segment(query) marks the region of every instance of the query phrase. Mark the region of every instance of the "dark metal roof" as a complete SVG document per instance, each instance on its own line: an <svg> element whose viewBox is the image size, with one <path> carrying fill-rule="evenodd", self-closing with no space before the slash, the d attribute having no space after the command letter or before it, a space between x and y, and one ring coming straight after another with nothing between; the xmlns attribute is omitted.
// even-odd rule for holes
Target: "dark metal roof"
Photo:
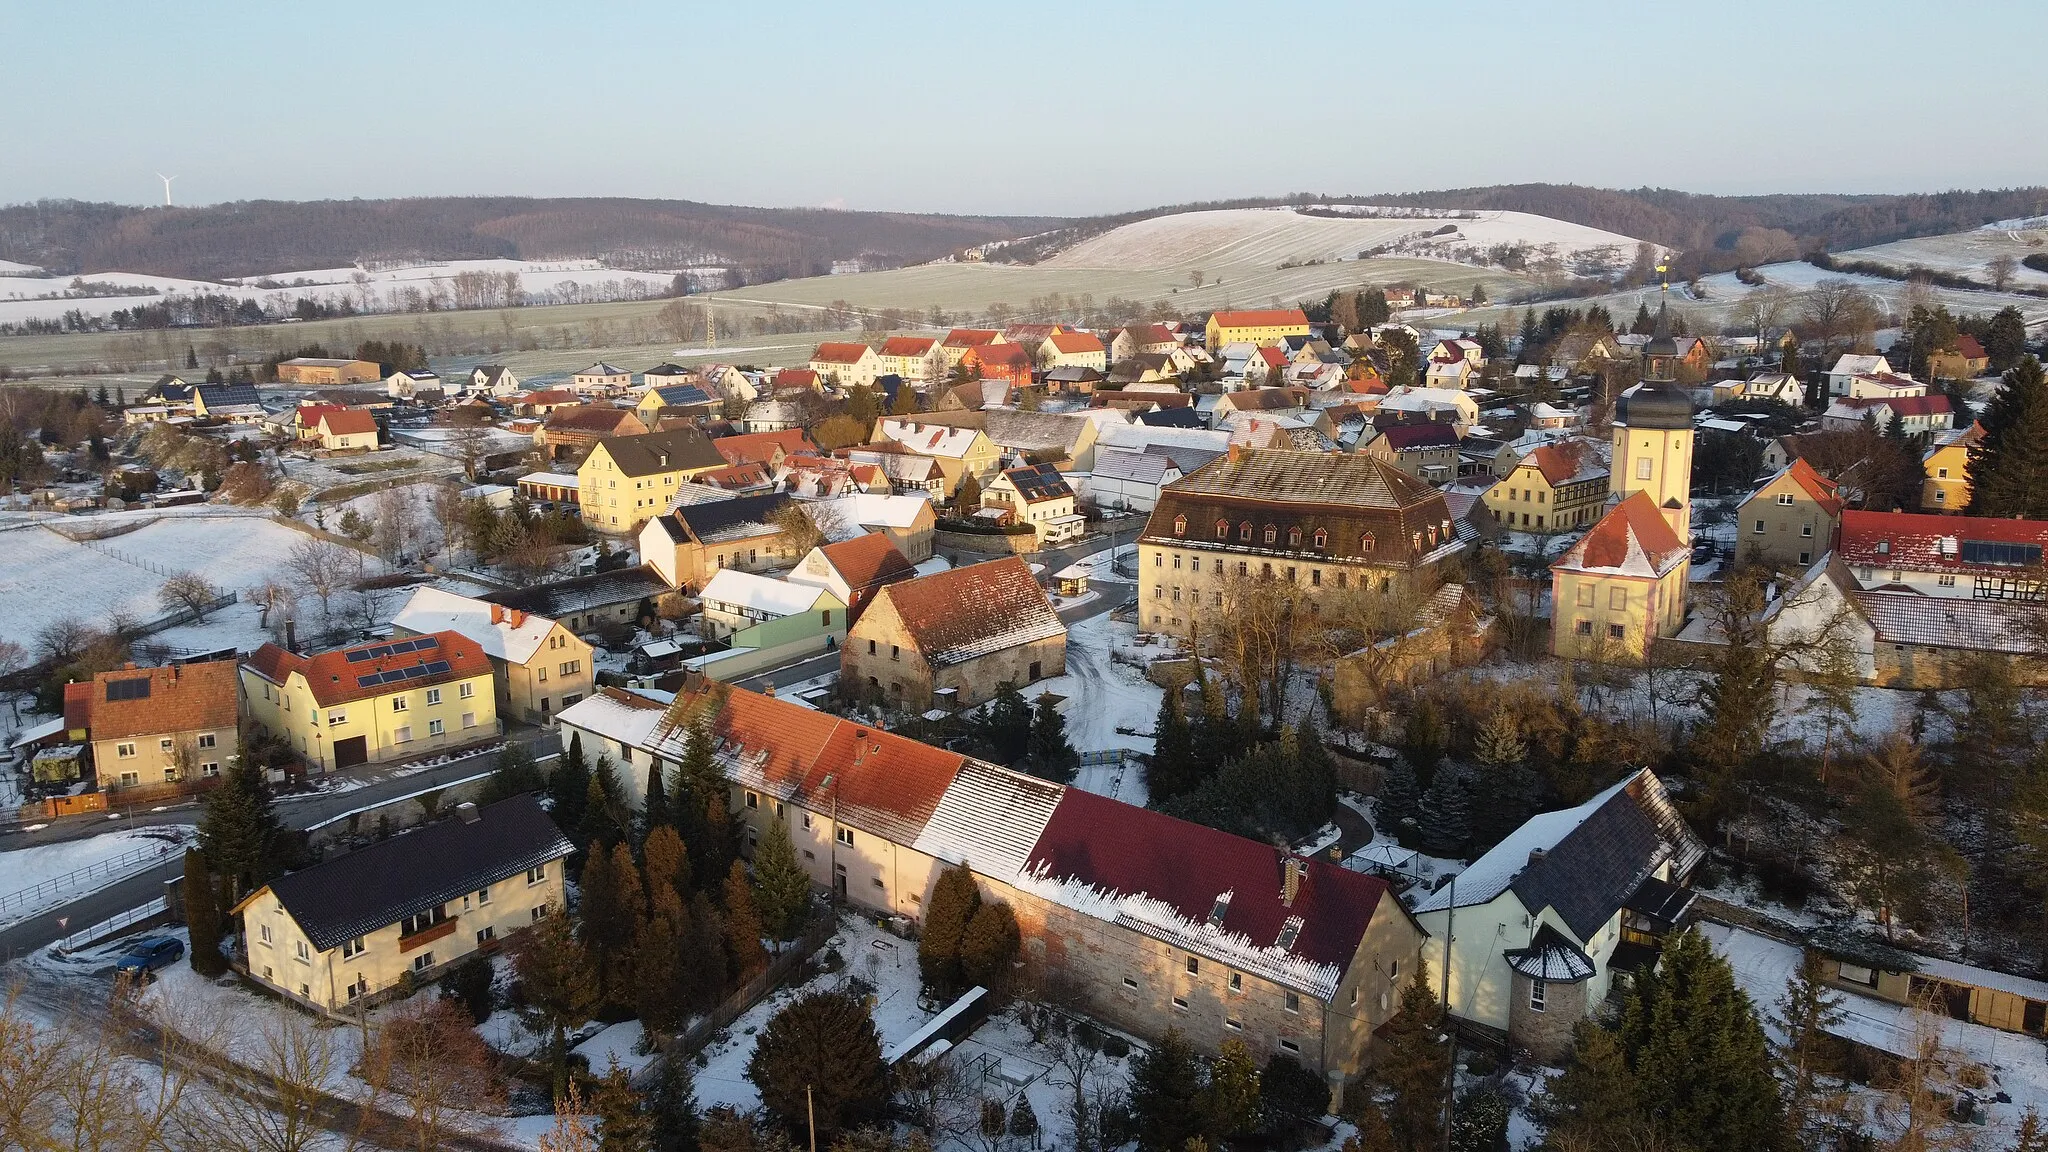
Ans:
<svg viewBox="0 0 2048 1152"><path fill-rule="evenodd" d="M1650 876L1644 880L1623 906L1629 912L1646 917L1666 927L1676 926L1690 909L1696 895L1692 890Z"/></svg>
<svg viewBox="0 0 2048 1152"><path fill-rule="evenodd" d="M268 886L317 950L325 951L419 913L571 853L574 847L533 797L520 795L478 810L474 822L458 816L414 830L276 880Z"/></svg>
<svg viewBox="0 0 2048 1152"><path fill-rule="evenodd" d="M1619 790L1515 878L1510 886L1532 915L1553 907L1564 922L1580 939L1588 939L1605 925L1670 854L1653 821L1625 790Z"/></svg>
<svg viewBox="0 0 2048 1152"><path fill-rule="evenodd" d="M1510 968L1527 977L1553 983L1577 983L1591 978L1597 969L1586 953L1548 924L1543 924L1526 948L1505 952L1504 956Z"/></svg>
<svg viewBox="0 0 2048 1152"><path fill-rule="evenodd" d="M669 590L667 583L650 567L644 566L594 574L524 589L494 592L480 599L555 620L596 608L632 602L659 595Z"/></svg>
<svg viewBox="0 0 2048 1152"><path fill-rule="evenodd" d="M787 494L778 492L736 497L728 500L708 500L701 503L680 505L669 517L701 540L741 524L754 523L768 524L773 516L792 501Z"/></svg>
<svg viewBox="0 0 2048 1152"><path fill-rule="evenodd" d="M1153 427L1169 427L1199 429L1206 429L1208 424L1195 408L1189 407L1164 408L1138 414L1137 421L1142 424Z"/></svg>
<svg viewBox="0 0 2048 1152"><path fill-rule="evenodd" d="M1643 384L1624 393L1617 402L1614 422L1635 429L1674 430L1688 430L1692 428L1693 406L1685 392L1677 387L1652 382Z"/></svg>

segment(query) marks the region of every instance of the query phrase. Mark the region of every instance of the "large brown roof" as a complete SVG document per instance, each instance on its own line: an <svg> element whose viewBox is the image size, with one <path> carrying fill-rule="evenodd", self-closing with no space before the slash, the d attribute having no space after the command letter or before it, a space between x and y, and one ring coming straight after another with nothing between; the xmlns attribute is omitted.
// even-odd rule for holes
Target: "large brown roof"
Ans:
<svg viewBox="0 0 2048 1152"><path fill-rule="evenodd" d="M1688 545L1680 539L1648 492L1640 489L1606 511L1594 527L1553 564L1553 568L1571 571L1604 570L1639 576L1663 576L1689 556Z"/></svg>
<svg viewBox="0 0 2048 1152"><path fill-rule="evenodd" d="M850 342L825 342L818 345L811 359L812 363L857 363L871 351L866 344Z"/></svg>
<svg viewBox="0 0 2048 1152"><path fill-rule="evenodd" d="M1063 332L1051 335L1048 339L1056 350L1063 354L1080 354L1105 351L1103 345L1099 338L1090 333Z"/></svg>
<svg viewBox="0 0 2048 1152"><path fill-rule="evenodd" d="M827 561L853 591L857 592L913 578L916 570L885 533L868 533L843 541L823 546L821 550Z"/></svg>
<svg viewBox="0 0 2048 1152"><path fill-rule="evenodd" d="M554 409L547 417L546 427L549 432L581 432L602 435L645 433L646 427L631 410L599 405L578 405Z"/></svg>
<svg viewBox="0 0 2048 1152"><path fill-rule="evenodd" d="M693 428L678 428L660 432L604 439L602 444L621 473L630 476L643 476L672 471L710 469L724 466L726 461L703 432Z"/></svg>
<svg viewBox="0 0 2048 1152"><path fill-rule="evenodd" d="M910 356L922 356L928 353L937 342L936 338L925 337L898 336L887 338L882 344L879 354L883 356L905 357Z"/></svg>
<svg viewBox="0 0 2048 1152"><path fill-rule="evenodd" d="M815 453L817 448L802 429L788 429L783 431L754 433L717 438L711 441L713 447L725 461L731 464L766 462L773 458L775 449L780 448L785 455Z"/></svg>
<svg viewBox="0 0 2048 1152"><path fill-rule="evenodd" d="M876 600L889 599L920 653L935 667L957 664L985 654L1064 634L1066 629L1022 558L1008 557L939 572L889 586L879 592Z"/></svg>
<svg viewBox="0 0 2048 1152"><path fill-rule="evenodd" d="M307 657L267 642L249 657L245 665L270 682L283 685L294 671L304 677L318 705L325 707L491 674L491 668L482 646L455 631L442 631L423 636L363 643Z"/></svg>
<svg viewBox="0 0 2048 1152"><path fill-rule="evenodd" d="M97 673L90 686L88 722L93 740L198 730L234 728L238 714L237 668L232 660L153 668L133 668Z"/></svg>

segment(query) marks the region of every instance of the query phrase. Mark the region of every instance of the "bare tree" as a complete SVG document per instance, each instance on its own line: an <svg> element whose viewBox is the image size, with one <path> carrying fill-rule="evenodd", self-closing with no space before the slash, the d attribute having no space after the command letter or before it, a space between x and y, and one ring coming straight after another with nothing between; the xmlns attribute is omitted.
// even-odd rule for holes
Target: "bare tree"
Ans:
<svg viewBox="0 0 2048 1152"><path fill-rule="evenodd" d="M506 1089L496 1071L494 1059L465 1014L450 1001L436 999L416 1011L395 1017L377 1028L362 1060L369 1078L382 1082L399 1096L417 1152L432 1152L459 1137L480 1135L474 1116L503 1106Z"/></svg>
<svg viewBox="0 0 2048 1152"><path fill-rule="evenodd" d="M1859 337L1867 338L1875 323L1877 308L1867 293L1852 281L1840 278L1821 279L1802 296L1800 316L1804 336L1819 341L1830 350L1859 343Z"/></svg>
<svg viewBox="0 0 2048 1152"><path fill-rule="evenodd" d="M296 543L287 554L284 565L303 593L320 600L323 621L330 619L333 597L349 585L361 570L361 553L323 538L310 536Z"/></svg>
<svg viewBox="0 0 2048 1152"><path fill-rule="evenodd" d="M1995 289L2002 292L2010 286L2017 271L2018 263L2012 255L2002 253L1991 260L1986 266L1992 284Z"/></svg>
<svg viewBox="0 0 2048 1152"><path fill-rule="evenodd" d="M807 505L791 502L771 514L770 521L780 532L791 554L801 558L815 548L831 541L828 534L812 517Z"/></svg>
<svg viewBox="0 0 2048 1152"><path fill-rule="evenodd" d="M417 514L413 494L407 486L382 490L373 500L374 533L372 538L381 559L395 567L400 566L416 542L417 530Z"/></svg>
<svg viewBox="0 0 2048 1152"><path fill-rule="evenodd" d="M196 572L186 571L171 575L158 590L158 601L169 611L187 610L193 613L195 619L203 621L205 612L221 594L220 590Z"/></svg>
<svg viewBox="0 0 2048 1152"><path fill-rule="evenodd" d="M1766 343L1770 332L1781 324L1792 303L1792 295L1779 285L1767 285L1746 294L1735 305L1731 316L1736 322L1754 331L1760 344Z"/></svg>
<svg viewBox="0 0 2048 1152"><path fill-rule="evenodd" d="M93 642L96 634L85 622L75 617L65 617L47 625L36 633L35 640L36 646L46 660L59 665L68 663Z"/></svg>

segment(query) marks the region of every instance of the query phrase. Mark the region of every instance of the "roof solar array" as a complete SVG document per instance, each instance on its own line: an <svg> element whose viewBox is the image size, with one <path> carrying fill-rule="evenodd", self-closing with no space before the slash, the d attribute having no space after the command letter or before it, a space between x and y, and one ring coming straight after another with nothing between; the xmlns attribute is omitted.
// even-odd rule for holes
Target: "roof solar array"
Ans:
<svg viewBox="0 0 2048 1152"><path fill-rule="evenodd" d="M357 686L366 688L447 673L453 667L448 661L434 661L357 677Z"/></svg>
<svg viewBox="0 0 2048 1152"><path fill-rule="evenodd" d="M399 641L389 644L360 649L348 652L345 657L349 663L357 663L403 653L433 649L438 645L436 639L431 636L423 636Z"/></svg>
<svg viewBox="0 0 2048 1152"><path fill-rule="evenodd" d="M109 701L145 699L150 696L152 679L144 677L108 681L106 687L106 697Z"/></svg>

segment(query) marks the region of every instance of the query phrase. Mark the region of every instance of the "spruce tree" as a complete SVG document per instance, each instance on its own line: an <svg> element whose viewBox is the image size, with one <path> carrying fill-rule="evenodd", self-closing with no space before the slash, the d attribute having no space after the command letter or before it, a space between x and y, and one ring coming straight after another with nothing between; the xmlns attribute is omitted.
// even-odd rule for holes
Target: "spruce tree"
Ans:
<svg viewBox="0 0 2048 1152"><path fill-rule="evenodd" d="M547 779L538 766L530 746L521 741L508 741L501 750L495 762L492 774L485 783L478 798L479 805L484 806L519 795L539 791L547 786Z"/></svg>
<svg viewBox="0 0 2048 1152"><path fill-rule="evenodd" d="M1438 769L1430 785L1420 800L1417 833L1422 850L1432 855L1449 858L1461 857L1470 839L1470 803L1463 773L1447 763Z"/></svg>
<svg viewBox="0 0 2048 1152"><path fill-rule="evenodd" d="M644 894L631 854L621 844L610 852L593 847L583 872L578 910L578 939L590 952L607 1004L630 1003L630 981L622 971L640 920L645 916Z"/></svg>
<svg viewBox="0 0 2048 1152"><path fill-rule="evenodd" d="M1622 1046L1638 1084L1638 1101L1643 1114L1654 1117L1672 1147L1741 1148L1770 1152L1785 1147L1784 1115L1767 1040L1748 999L1735 982L1731 969L1697 931L1689 930L1666 945L1660 966L1639 976L1621 1021Z"/></svg>
<svg viewBox="0 0 2048 1152"><path fill-rule="evenodd" d="M652 1138L653 1121L644 1108L640 1093L633 1085L630 1074L613 1056L605 1073L598 1079L596 1088L591 1097L591 1110L595 1117L599 1152L652 1152L654 1146Z"/></svg>
<svg viewBox="0 0 2048 1152"><path fill-rule="evenodd" d="M829 1146L834 1136L882 1119L889 1100L888 1078L877 1030L863 1001L850 991L819 991L803 995L772 1017L760 1036L746 1070L770 1116L792 1136L814 1136L819 1147ZM807 1128L815 1120L815 1134Z"/></svg>
<svg viewBox="0 0 2048 1152"><path fill-rule="evenodd" d="M918 947L918 957L921 981L927 993L949 997L959 989L962 976L960 949L962 937L980 903L979 890L966 864L942 870L927 901Z"/></svg>
<svg viewBox="0 0 2048 1152"><path fill-rule="evenodd" d="M1442 1142L1441 1104L1450 1073L1450 1047L1439 1027L1440 1011L1420 965L1401 993L1399 1012L1378 1031L1386 1043L1374 1076L1389 1098L1387 1122L1397 1148L1419 1150L1438 1148Z"/></svg>
<svg viewBox="0 0 2048 1152"><path fill-rule="evenodd" d="M680 1030L691 1017L692 999L682 954L688 931L688 916L681 898L671 889L666 889L656 898L653 910L638 921L631 947L631 990L634 1010L649 1031L670 1035Z"/></svg>
<svg viewBox="0 0 2048 1152"><path fill-rule="evenodd" d="M644 844L656 827L671 825L672 811L667 795L665 771L656 764L648 768L648 782L641 810L638 816L638 842Z"/></svg>
<svg viewBox="0 0 2048 1152"><path fill-rule="evenodd" d="M1826 1045L1826 1028L1842 1018L1843 997L1827 986L1825 962L1818 951L1809 949L1803 953L1801 967L1776 1005L1774 1022L1785 1039L1776 1052L1780 1063L1790 1074L1786 1092L1787 1119L1795 1137L1805 1129Z"/></svg>
<svg viewBox="0 0 2048 1152"><path fill-rule="evenodd" d="M1407 824L1418 819L1421 794L1415 772L1406 759L1397 759L1383 770L1380 789L1375 808L1378 830L1381 835L1397 841L1415 835Z"/></svg>
<svg viewBox="0 0 2048 1152"><path fill-rule="evenodd" d="M1580 1140L1589 1145L1597 1141L1612 1147L1627 1146L1626 1135L1643 1131L1646 1121L1637 1104L1637 1085L1615 1033L1589 1019L1575 1024L1573 1048L1563 1073L1552 1079L1538 1108L1554 1141Z"/></svg>
<svg viewBox="0 0 2048 1152"><path fill-rule="evenodd" d="M1200 1102L1201 1123L1206 1136L1214 1146L1222 1147L1254 1134L1259 1122L1261 1107L1261 1076L1249 1050L1242 1041L1232 1038L1223 1042L1215 1059L1211 1062Z"/></svg>
<svg viewBox="0 0 2048 1152"><path fill-rule="evenodd" d="M700 889L688 902L688 915L681 958L692 992L690 1003L698 1012L709 1012L721 1001L733 981L734 968L725 935L725 918L709 892Z"/></svg>
<svg viewBox="0 0 2048 1152"><path fill-rule="evenodd" d="M220 785L207 794L198 827L199 845L210 868L227 882L226 898L231 905L280 873L280 824L255 759L244 749L229 766Z"/></svg>
<svg viewBox="0 0 2048 1152"><path fill-rule="evenodd" d="M675 829L666 824L655 827L649 834L643 848L643 882L650 910L663 891L671 891L686 903L695 890L692 872L686 848Z"/></svg>
<svg viewBox="0 0 2048 1152"><path fill-rule="evenodd" d="M624 841L624 831L616 819L611 792L604 783L610 772L603 770L594 770L587 783L581 823L577 830L579 837L593 857ZM608 761L600 758L599 769L607 769Z"/></svg>
<svg viewBox="0 0 2048 1152"><path fill-rule="evenodd" d="M762 922L769 936L778 942L794 938L800 930L811 900L811 880L798 858L786 821L772 817L754 853L755 895Z"/></svg>
<svg viewBox="0 0 2048 1152"><path fill-rule="evenodd" d="M686 1059L661 1059L660 1073L648 1101L648 1110L654 1120L651 1135L654 1152L693 1152L697 1147L699 1128L698 1106L690 1064Z"/></svg>
<svg viewBox="0 0 2048 1152"><path fill-rule="evenodd" d="M742 862L734 859L724 881L724 923L727 948L735 976L746 980L767 966L768 958L762 943L763 929L760 916L754 905L752 891Z"/></svg>
<svg viewBox="0 0 2048 1152"><path fill-rule="evenodd" d="M1163 695L1155 725L1155 748L1146 776L1149 795L1154 804L1191 791L1196 782L1196 772L1194 742L1185 713L1182 691L1170 689Z"/></svg>
<svg viewBox="0 0 2048 1152"><path fill-rule="evenodd" d="M1130 1104L1141 1149L1180 1152L1190 1140L1201 1136L1202 1065L1194 1049L1178 1029L1170 1026L1164 1036L1148 1051L1131 1058Z"/></svg>
<svg viewBox="0 0 2048 1152"><path fill-rule="evenodd" d="M1068 741L1064 718L1056 706L1051 693L1040 694L1034 709L1028 739L1028 757L1031 774L1059 783L1069 783L1075 778L1080 758Z"/></svg>
<svg viewBox="0 0 2048 1152"><path fill-rule="evenodd" d="M203 850L189 847L184 858L183 901L190 942L190 962L194 971L202 976L215 977L225 974L229 966L220 949L223 927L216 877L209 871Z"/></svg>
<svg viewBox="0 0 2048 1152"><path fill-rule="evenodd" d="M1006 903L991 901L981 903L970 919L961 936L958 952L963 985L978 985L1000 993L1007 988L1012 963L1020 947L1020 931L1012 909Z"/></svg>
<svg viewBox="0 0 2048 1152"><path fill-rule="evenodd" d="M1005 686L989 705L981 721L982 735L991 750L991 758L1004 765L1010 765L1030 751L1033 721L1032 708L1013 687Z"/></svg>
<svg viewBox="0 0 2048 1152"><path fill-rule="evenodd" d="M549 775L547 787L549 793L551 814L556 824L567 831L571 837L579 837L584 818L591 779L588 763L584 756L580 731L572 734L568 748L557 760Z"/></svg>
<svg viewBox="0 0 2048 1152"><path fill-rule="evenodd" d="M1972 486L1969 514L1991 517L2048 518L2048 385L2044 385L2041 363L2028 355L2006 373L1981 422L1985 436L1969 453L1969 469Z"/></svg>
<svg viewBox="0 0 2048 1152"><path fill-rule="evenodd" d="M549 1038L547 1049L555 1096L559 1099L567 1085L567 1032L589 1020L602 1004L602 994L592 957L578 939L569 917L551 913L519 934L513 949L514 968L525 1007L521 1010L530 1025L546 1031Z"/></svg>

